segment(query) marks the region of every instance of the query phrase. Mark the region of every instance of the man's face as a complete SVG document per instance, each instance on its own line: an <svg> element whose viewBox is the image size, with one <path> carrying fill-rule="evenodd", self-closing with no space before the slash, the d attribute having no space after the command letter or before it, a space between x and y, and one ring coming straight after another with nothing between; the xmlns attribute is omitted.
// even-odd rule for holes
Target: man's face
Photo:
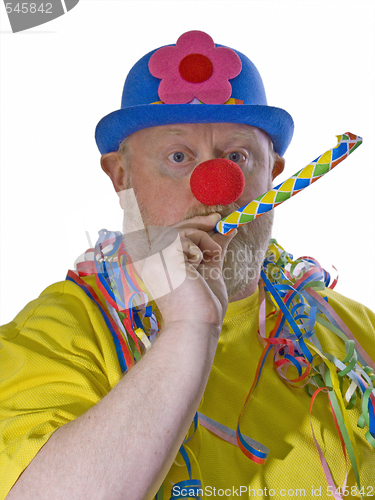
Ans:
<svg viewBox="0 0 375 500"><path fill-rule="evenodd" d="M187 213L195 215L215 212L216 207L208 208L201 204L194 196L190 188L190 177L195 167L201 162L215 158L227 158L238 164L245 176L245 189L236 203L241 206L249 202L269 189L270 178L269 157L269 139L263 131L247 125L219 123L220 124L188 124L160 126L141 130L131 135L128 140L130 156L130 167L131 183L143 214L156 225L171 225L184 219ZM219 213L229 213L223 206Z"/></svg>
<svg viewBox="0 0 375 500"><path fill-rule="evenodd" d="M125 187L133 187L142 217L145 226L169 226L187 218L218 212L225 216L259 196L271 188L272 176L270 169L269 138L263 131L247 125L222 123L218 124L188 124L161 126L145 129L132 134L128 139L128 162ZM249 289L253 289L259 278L259 272L271 233L274 212L270 212L240 228L238 233L229 246L223 269L224 278L230 299L239 298L239 294ZM200 163L215 158L226 158L238 164L244 174L245 187L241 196L236 202L226 206L206 206L199 202L194 196L190 188L190 177L195 167ZM131 224L131 212L124 210L124 234L126 233L125 226Z"/></svg>

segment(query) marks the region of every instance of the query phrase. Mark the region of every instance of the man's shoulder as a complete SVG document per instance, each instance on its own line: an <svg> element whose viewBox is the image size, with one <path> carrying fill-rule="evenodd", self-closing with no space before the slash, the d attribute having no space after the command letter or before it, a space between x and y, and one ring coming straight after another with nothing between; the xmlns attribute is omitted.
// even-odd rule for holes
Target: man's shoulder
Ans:
<svg viewBox="0 0 375 500"><path fill-rule="evenodd" d="M360 303L329 288L326 288L322 291L318 292L338 314L342 314L346 316L348 321L353 324L353 326L359 323L368 328L372 328L373 332L375 329L375 314L371 309Z"/></svg>
<svg viewBox="0 0 375 500"><path fill-rule="evenodd" d="M364 305L333 290L327 288L318 293L328 304L333 310L339 318L338 323L339 328L341 325L339 321L341 320L349 331L351 335L347 335L350 340L352 335L368 355L375 361L375 313ZM334 315L332 323L332 318L327 317L331 324L338 320ZM326 310L329 314L330 309ZM348 330L343 329L344 332Z"/></svg>
<svg viewBox="0 0 375 500"><path fill-rule="evenodd" d="M51 284L35 299L29 302L16 316L12 321L0 327L1 336L10 338L18 335L20 331L24 331L30 329L35 330L42 329L48 331L52 334L56 329L56 325L65 325L71 328L69 329L76 332L81 329L87 327L87 323L91 323L93 318L99 318L101 315L98 307L85 291L72 281L65 280ZM94 276L84 277L84 282L91 286L97 293L102 307L104 300L96 288Z"/></svg>
<svg viewBox="0 0 375 500"><path fill-rule="evenodd" d="M26 305L13 321L1 327L0 336L0 383L3 375L15 377L18 370L22 379L35 368L40 373L46 373L48 377L53 372L59 372L62 377L77 377L81 373L83 377L94 375L95 379L99 379L102 387L112 387L118 382L121 372L113 339L98 305L75 282L63 281L48 286L37 298ZM94 284L95 276L83 281ZM96 289L98 299L105 301Z"/></svg>

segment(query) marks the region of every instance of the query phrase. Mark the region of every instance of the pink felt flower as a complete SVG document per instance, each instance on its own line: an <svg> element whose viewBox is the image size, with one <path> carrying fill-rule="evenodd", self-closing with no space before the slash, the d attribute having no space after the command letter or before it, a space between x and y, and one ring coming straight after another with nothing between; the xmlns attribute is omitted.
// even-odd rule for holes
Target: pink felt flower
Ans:
<svg viewBox="0 0 375 500"><path fill-rule="evenodd" d="M152 75L161 79L158 90L159 97L165 104L177 104L188 103L195 98L206 104L223 104L231 97L232 87L228 80L234 78L240 73L242 66L240 58L232 49L224 47L216 47L211 37L202 31L189 31L180 36L175 46L168 46L158 49L151 57L149 61L149 69Z"/></svg>

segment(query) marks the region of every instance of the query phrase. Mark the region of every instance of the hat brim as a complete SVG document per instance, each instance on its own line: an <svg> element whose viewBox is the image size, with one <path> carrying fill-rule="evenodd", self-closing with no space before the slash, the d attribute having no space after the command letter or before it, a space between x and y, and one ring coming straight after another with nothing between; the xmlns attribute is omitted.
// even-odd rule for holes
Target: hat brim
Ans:
<svg viewBox="0 0 375 500"><path fill-rule="evenodd" d="M233 123L250 125L263 130L269 135L274 145L274 149L280 156L284 154L293 136L294 126L292 117L283 109L269 106L244 104L223 105L189 104L146 104L122 109L112 112L101 119L96 128L95 135L96 142L101 154L117 151L122 141L130 135L142 129L156 126L177 124L196 123Z"/></svg>

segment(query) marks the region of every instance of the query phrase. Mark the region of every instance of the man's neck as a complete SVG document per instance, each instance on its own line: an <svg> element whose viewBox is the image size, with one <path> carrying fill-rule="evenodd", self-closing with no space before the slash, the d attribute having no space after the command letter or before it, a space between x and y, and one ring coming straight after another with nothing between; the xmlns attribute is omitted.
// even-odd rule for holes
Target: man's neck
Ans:
<svg viewBox="0 0 375 500"><path fill-rule="evenodd" d="M237 301L246 298L250 296L256 291L258 284L259 279L259 275L258 274L258 279L253 281L247 285L245 289L237 294L233 297L229 299L229 303Z"/></svg>

